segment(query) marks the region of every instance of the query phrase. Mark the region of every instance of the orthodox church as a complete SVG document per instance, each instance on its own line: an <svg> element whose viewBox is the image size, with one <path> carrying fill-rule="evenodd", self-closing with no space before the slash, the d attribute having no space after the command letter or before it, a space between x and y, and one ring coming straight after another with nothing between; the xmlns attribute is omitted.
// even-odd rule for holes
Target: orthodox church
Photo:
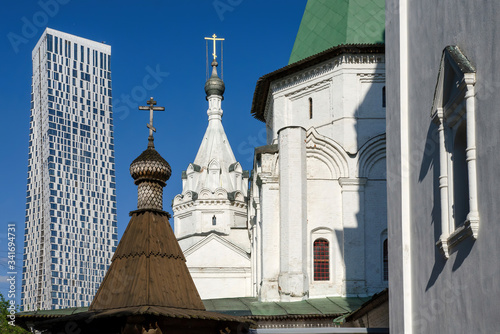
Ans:
<svg viewBox="0 0 500 334"><path fill-rule="evenodd" d="M188 267L202 299L257 297L260 302L289 302L331 296L343 297L372 295L387 287L387 222L385 144L385 93L384 0L359 3L352 1L308 1L288 65L261 77L257 83L251 109L252 116L266 124L268 145L255 148L253 165L250 175L236 160L222 126L224 83L218 76L216 57L212 63L213 71L205 86L208 103L208 126L195 159L182 174L183 190L172 202L176 236L186 257Z"/></svg>
<svg viewBox="0 0 500 334"><path fill-rule="evenodd" d="M247 224L247 199L249 172L242 170L241 164L237 162L225 133L221 120L223 113L221 105L225 88L224 82L217 75L218 64L215 59L212 63L213 71L205 86L206 97L208 102L208 126L195 159L182 174L183 191L173 199L174 225L175 234L185 255L190 272L203 299L226 297L251 296L251 247ZM206 254L217 254L218 256L206 256Z"/></svg>

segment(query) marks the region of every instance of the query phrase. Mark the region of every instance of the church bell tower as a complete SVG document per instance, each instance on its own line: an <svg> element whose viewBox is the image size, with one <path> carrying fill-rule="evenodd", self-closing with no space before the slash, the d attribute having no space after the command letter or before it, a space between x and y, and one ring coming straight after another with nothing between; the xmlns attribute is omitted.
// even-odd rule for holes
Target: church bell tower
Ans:
<svg viewBox="0 0 500 334"><path fill-rule="evenodd" d="M251 275L250 242L247 229L247 205L246 200L249 175L236 160L222 125L223 111L221 107L225 86L223 80L218 76L217 69L216 41L223 41L215 35L206 39L213 41L213 50L212 73L205 85L206 98L208 102L208 125L195 159L182 174L182 193L175 196L172 205L174 216L175 234L186 257L188 267L202 299L251 296Z"/></svg>

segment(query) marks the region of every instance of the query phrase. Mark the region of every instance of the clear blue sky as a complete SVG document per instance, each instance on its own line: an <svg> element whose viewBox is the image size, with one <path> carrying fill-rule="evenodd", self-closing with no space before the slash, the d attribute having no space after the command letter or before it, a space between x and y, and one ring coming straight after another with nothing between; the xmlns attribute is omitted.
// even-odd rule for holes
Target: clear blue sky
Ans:
<svg viewBox="0 0 500 334"><path fill-rule="evenodd" d="M171 212L171 199L181 191L181 173L195 157L207 124L207 104L203 87L206 79L205 37L214 34L224 38L224 78L226 89L223 105L223 124L236 157L246 170L252 167L253 147L265 144L265 125L251 117L250 110L256 81L261 76L287 65L307 0L146 0L140 1L52 0L30 1L4 1L0 15L0 62L1 66L0 97L2 104L0 203L1 220L0 233L0 293L7 296L7 224L16 223L17 285L17 301L20 297L26 189L31 73L31 52L46 26L99 42L104 41L112 47L111 66L112 72L117 186L118 232L120 238L129 220L128 212L136 208L137 192L129 173L129 164L146 148L148 113L136 110L138 105L145 105L146 99L153 96L167 111L155 115L155 147L172 166L172 175L164 192L164 210ZM137 100L144 91L143 79L153 70L161 72L157 87L147 90L147 97L143 100ZM129 96L129 104L124 100Z"/></svg>

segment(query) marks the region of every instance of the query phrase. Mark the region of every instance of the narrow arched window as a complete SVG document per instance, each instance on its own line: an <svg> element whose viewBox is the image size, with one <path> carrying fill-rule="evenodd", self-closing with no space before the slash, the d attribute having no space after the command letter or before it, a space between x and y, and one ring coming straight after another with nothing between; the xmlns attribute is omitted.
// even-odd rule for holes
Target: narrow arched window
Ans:
<svg viewBox="0 0 500 334"><path fill-rule="evenodd" d="M329 259L329 242L324 239L318 239L313 243L314 255L314 280L317 281L330 280Z"/></svg>
<svg viewBox="0 0 500 334"><path fill-rule="evenodd" d="M383 242L383 279L384 281L388 281L388 243L386 238Z"/></svg>
<svg viewBox="0 0 500 334"><path fill-rule="evenodd" d="M309 98L309 119L312 119L313 117L313 103L312 98Z"/></svg>
<svg viewBox="0 0 500 334"><path fill-rule="evenodd" d="M216 219L217 221L215 214L212 218L212 225L216 225Z"/></svg>
<svg viewBox="0 0 500 334"><path fill-rule="evenodd" d="M386 89L385 85L382 89L382 107L385 108L386 106Z"/></svg>

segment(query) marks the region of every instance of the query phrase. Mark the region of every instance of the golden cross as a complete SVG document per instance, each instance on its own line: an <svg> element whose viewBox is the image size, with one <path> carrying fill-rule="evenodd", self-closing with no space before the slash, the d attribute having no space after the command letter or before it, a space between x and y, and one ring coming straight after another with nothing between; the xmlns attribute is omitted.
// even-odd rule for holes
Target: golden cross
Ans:
<svg viewBox="0 0 500 334"><path fill-rule="evenodd" d="M205 37L206 40L212 40L213 42L213 52L212 54L214 58L214 60L215 62L217 57L216 52L216 41L222 41L225 39L223 38L217 38L216 34L212 34L214 35L211 37Z"/></svg>
<svg viewBox="0 0 500 334"><path fill-rule="evenodd" d="M150 123L146 125L149 129L149 137L153 138L153 131L156 132L156 130L153 126L153 111L163 111L166 109L163 107L155 107L155 106L157 102L155 102L152 96L147 102L148 106L139 106L139 110L149 110L150 112Z"/></svg>

